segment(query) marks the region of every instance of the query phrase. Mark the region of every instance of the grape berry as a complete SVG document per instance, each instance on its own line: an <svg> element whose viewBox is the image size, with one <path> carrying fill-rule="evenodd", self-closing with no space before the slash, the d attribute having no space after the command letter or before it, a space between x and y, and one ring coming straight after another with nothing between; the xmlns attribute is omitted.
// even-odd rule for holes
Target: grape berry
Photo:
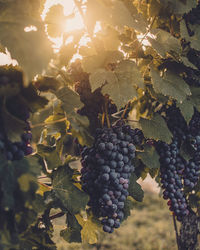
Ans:
<svg viewBox="0 0 200 250"><path fill-rule="evenodd" d="M19 102L16 106L16 104L10 100L8 107L8 111L12 113L12 115L13 115L17 114L19 119L23 120L25 123L24 132L21 136L21 141L13 142L10 141L7 137L4 126L3 119L0 119L0 151L4 153L5 157L9 160L13 161L16 160L20 160L24 158L24 156L26 156L32 153L31 141L32 137L31 131L29 123L27 119L29 118L29 112L28 108L24 107Z"/></svg>

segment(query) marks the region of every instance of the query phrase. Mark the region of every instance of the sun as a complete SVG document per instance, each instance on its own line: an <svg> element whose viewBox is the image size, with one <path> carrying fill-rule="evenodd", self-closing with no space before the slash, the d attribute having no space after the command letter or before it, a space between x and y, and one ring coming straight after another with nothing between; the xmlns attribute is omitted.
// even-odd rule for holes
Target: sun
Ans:
<svg viewBox="0 0 200 250"><path fill-rule="evenodd" d="M61 4L64 8L64 12L65 16L69 16L72 14L74 14L72 18L67 19L66 22L64 29L64 32L70 32L76 30L84 29L84 24L83 19L76 6L73 0L57 0L51 1L53 0L47 0L45 4L44 10L42 14L42 18L44 19L46 14L47 13L49 8L56 4Z"/></svg>

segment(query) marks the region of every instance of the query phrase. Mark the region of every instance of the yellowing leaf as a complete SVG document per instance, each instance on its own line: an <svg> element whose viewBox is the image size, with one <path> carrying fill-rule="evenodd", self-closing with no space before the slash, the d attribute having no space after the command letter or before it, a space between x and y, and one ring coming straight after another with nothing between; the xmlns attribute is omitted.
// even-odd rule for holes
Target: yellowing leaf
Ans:
<svg viewBox="0 0 200 250"><path fill-rule="evenodd" d="M44 193L51 190L51 187L48 186L43 184L44 183L38 183L39 187L36 193L41 195L42 197L44 194Z"/></svg>
<svg viewBox="0 0 200 250"><path fill-rule="evenodd" d="M85 243L93 244L97 243L98 237L98 232L100 228L97 222L90 216L85 220L82 218L80 214L75 215L75 216L78 222L82 227L81 234L82 242L87 242Z"/></svg>

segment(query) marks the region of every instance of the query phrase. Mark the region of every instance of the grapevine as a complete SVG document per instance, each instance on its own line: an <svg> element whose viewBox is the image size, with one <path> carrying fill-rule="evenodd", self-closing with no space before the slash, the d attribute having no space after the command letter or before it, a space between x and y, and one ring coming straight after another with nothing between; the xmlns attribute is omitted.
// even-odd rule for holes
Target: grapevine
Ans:
<svg viewBox="0 0 200 250"><path fill-rule="evenodd" d="M121 231L116 228L123 227L123 223L139 205L146 193L143 189L143 179L152 177L158 185L171 213L177 240L178 250L198 249L200 210L200 38L200 2L195 0L155 1L110 0L102 1L94 0L80 1L76 0L60 1L57 5L54 1L0 0L0 59L1 63L0 72L0 250L19 249L59 249L60 240L54 241L58 228L56 223L59 216L63 224L58 237L70 243L75 242L99 246L101 237L113 237ZM155 240L155 249L160 248ZM167 249L168 245L161 246Z"/></svg>

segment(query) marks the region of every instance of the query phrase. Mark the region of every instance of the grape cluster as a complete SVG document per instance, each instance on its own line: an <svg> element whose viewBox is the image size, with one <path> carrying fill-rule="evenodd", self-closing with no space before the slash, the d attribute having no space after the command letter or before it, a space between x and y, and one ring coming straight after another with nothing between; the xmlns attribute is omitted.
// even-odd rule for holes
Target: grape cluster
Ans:
<svg viewBox="0 0 200 250"><path fill-rule="evenodd" d="M132 162L135 156L135 151L136 149L133 142L139 142L138 136L139 132L131 129L128 125L117 124L109 128L97 129L95 139L94 145L90 148L85 147L82 153L82 158L81 162L82 164L81 175L82 186L83 190L89 194L90 198L89 205L96 216L100 218L103 225L103 229L105 232L112 233L114 229L119 227L121 222L124 218L124 214L123 210L126 199L129 194L128 190L129 184L129 179L134 169Z"/></svg>
<svg viewBox="0 0 200 250"><path fill-rule="evenodd" d="M173 140L173 142L169 145L163 142L158 142L156 146L158 152L160 156L160 168L162 188L164 189L163 196L164 199L169 199L168 203L169 207L170 210L173 211L179 221L181 221L185 215L189 213L187 206L186 198L183 192L183 186L181 176L178 174L183 172L184 168L184 166L179 155L178 142L178 140Z"/></svg>
<svg viewBox="0 0 200 250"><path fill-rule="evenodd" d="M195 109L193 116L189 124L189 133L187 138L188 142L192 147L194 151L194 154L192 159L185 163L184 178L184 184L185 186L190 188L191 189L195 187L199 179L200 169L200 113Z"/></svg>
<svg viewBox="0 0 200 250"><path fill-rule="evenodd" d="M172 105L166 111L166 120L168 127L172 133L174 138L176 138L175 140L179 141L178 142L178 146L180 146L181 142L186 139L186 137L188 134L188 129L187 124L179 109Z"/></svg>
<svg viewBox="0 0 200 250"><path fill-rule="evenodd" d="M164 199L169 199L168 204L170 206L170 210L173 211L179 221L182 221L183 217L189 213L186 198L183 191L186 186L188 191L193 189L197 183L199 179L200 169L200 114L196 109L191 120L188 126L180 111L175 105L173 105L165 109L166 114L165 119L170 130L173 136L173 140L171 144L167 144L160 141L156 144L156 148L159 154L160 158L161 184L164 190L163 195ZM193 150L193 154L191 160L185 160L180 154L180 146L184 143Z"/></svg>
<svg viewBox="0 0 200 250"><path fill-rule="evenodd" d="M32 148L30 144L31 142L32 136L30 127L29 123L27 119L29 118L29 112L28 108L24 107L20 103L16 103L13 101L12 103L8 102L8 109L13 115L17 114L18 118L24 121L25 123L24 132L21 136L21 141L15 142L11 142L7 137L4 126L3 119L1 119L0 124L0 149L5 155L7 159L12 161L17 160L21 160L23 157L32 153Z"/></svg>

